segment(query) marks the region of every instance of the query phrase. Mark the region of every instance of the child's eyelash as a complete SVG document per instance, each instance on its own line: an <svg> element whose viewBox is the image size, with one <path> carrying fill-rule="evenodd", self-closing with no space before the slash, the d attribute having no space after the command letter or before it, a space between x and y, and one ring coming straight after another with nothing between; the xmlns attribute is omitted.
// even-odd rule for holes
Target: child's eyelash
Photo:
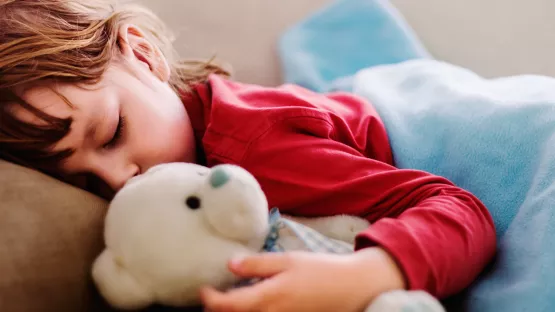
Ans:
<svg viewBox="0 0 555 312"><path fill-rule="evenodd" d="M105 144L104 144L103 148L111 148L117 145L122 136L124 128L125 128L125 119L122 115L119 118L118 124L115 131L113 136L110 140L110 141Z"/></svg>

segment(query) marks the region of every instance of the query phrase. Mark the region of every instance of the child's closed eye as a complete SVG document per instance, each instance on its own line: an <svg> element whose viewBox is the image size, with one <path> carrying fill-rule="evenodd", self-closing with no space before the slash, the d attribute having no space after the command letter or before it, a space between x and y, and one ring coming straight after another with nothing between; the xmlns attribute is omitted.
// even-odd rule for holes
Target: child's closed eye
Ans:
<svg viewBox="0 0 555 312"><path fill-rule="evenodd" d="M125 119L122 115L121 117L120 115L118 123L113 135L110 140L103 145L104 150L105 149L109 149L114 147L117 146L121 139L122 138L125 127Z"/></svg>

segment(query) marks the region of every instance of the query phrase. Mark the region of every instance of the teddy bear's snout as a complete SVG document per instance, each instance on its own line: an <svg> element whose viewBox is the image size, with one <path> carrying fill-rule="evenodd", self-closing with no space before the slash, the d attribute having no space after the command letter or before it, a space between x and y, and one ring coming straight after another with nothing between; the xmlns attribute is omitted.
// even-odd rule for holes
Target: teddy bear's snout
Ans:
<svg viewBox="0 0 555 312"><path fill-rule="evenodd" d="M229 181L231 177L229 171L222 167L215 167L211 172L209 178L210 185L214 188L218 188L224 185Z"/></svg>

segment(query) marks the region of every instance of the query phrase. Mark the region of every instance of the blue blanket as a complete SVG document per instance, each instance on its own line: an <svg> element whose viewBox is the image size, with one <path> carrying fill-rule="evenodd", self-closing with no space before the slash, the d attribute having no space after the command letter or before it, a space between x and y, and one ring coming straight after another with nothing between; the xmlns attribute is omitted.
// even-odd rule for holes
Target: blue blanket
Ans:
<svg viewBox="0 0 555 312"><path fill-rule="evenodd" d="M403 19L399 12L386 1L378 0L339 0L317 12L285 32L279 42L279 54L281 58L283 75L286 82L298 84L313 90L323 92L333 89L350 88L352 75L360 69L376 65L397 63L403 61L416 58L430 58L429 54Z"/></svg>
<svg viewBox="0 0 555 312"><path fill-rule="evenodd" d="M465 69L433 60L425 53L404 21L385 1L361 0L340 0L290 29L284 36L281 50L286 80L320 91L337 88L352 91L369 99L376 107L387 127L397 167L419 169L445 176L458 185L474 193L486 204L495 221L498 237L498 254L495 263L468 291L463 298L462 310L479 312L516 311L555 311L555 179L555 78L532 76L509 77L487 80ZM374 35L388 32L391 36ZM336 45L332 51L324 47ZM340 49L345 42L349 47ZM333 30L334 24L339 30Z"/></svg>
<svg viewBox="0 0 555 312"><path fill-rule="evenodd" d="M393 66L378 67L361 71L354 79L354 92L367 98L375 105L387 128L397 167L425 170L448 178L458 185L470 191L482 200L492 214L496 226L498 239L498 257L494 267L470 291L467 298L468 311L555 311L555 79L535 76L525 76L486 80L465 69L430 60L416 60Z"/></svg>

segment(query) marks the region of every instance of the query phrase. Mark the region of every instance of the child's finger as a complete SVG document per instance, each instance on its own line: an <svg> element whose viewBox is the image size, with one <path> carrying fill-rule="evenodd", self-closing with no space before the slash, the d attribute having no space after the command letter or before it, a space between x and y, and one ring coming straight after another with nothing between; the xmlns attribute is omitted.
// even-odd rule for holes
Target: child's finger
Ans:
<svg viewBox="0 0 555 312"><path fill-rule="evenodd" d="M255 284L257 285L230 290L227 292L221 292L209 287L201 289L201 299L207 311L216 312L222 311L229 312L237 312L256 311L260 310L262 304L265 299L263 285Z"/></svg>
<svg viewBox="0 0 555 312"><path fill-rule="evenodd" d="M265 278L278 274L290 268L295 258L294 254L284 253L265 253L231 260L229 264L230 270L235 274L241 277L248 278L256 277Z"/></svg>

